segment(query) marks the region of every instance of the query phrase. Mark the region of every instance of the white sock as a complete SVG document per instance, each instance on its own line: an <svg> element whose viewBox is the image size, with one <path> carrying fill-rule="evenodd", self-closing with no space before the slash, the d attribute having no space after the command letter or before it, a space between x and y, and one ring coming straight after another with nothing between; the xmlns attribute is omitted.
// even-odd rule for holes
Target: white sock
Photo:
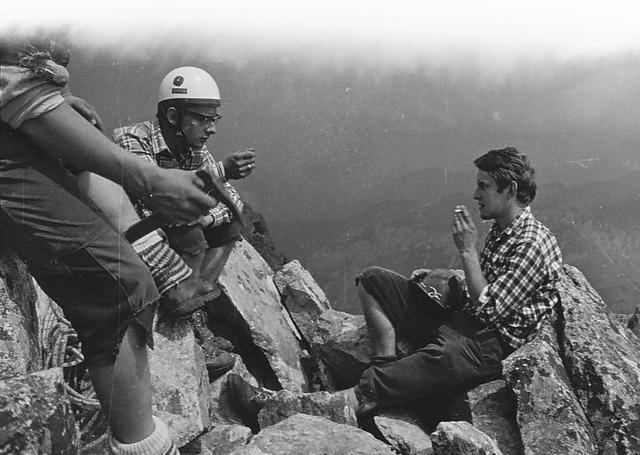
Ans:
<svg viewBox="0 0 640 455"><path fill-rule="evenodd" d="M159 418L153 416L153 420L155 424L155 428L152 434L140 441L127 444L118 442L109 431L109 447L113 455L180 455L178 450L171 439L169 430L166 424Z"/></svg>

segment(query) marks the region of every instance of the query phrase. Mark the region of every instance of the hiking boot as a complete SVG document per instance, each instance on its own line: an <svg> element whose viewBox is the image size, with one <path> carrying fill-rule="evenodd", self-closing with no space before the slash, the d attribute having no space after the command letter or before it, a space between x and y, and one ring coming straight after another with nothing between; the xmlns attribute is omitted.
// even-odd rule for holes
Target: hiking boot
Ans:
<svg viewBox="0 0 640 455"><path fill-rule="evenodd" d="M353 390L357 401L357 406L355 410L355 413L358 420L359 421L370 418L375 414L378 409L378 402L369 400L362 392L359 387L360 386L355 386Z"/></svg>
<svg viewBox="0 0 640 455"><path fill-rule="evenodd" d="M227 380L227 385L229 393L231 406L237 412L241 419L242 423L250 428L254 434L258 433L260 430L257 417L259 412L264 406L267 398L271 396L268 390L252 386L239 375L235 374L229 374Z"/></svg>
<svg viewBox="0 0 640 455"><path fill-rule="evenodd" d="M164 316L173 319L184 319L199 309L203 307L205 303L216 291L211 283L205 282L195 275L191 275L190 277L180 282L162 295L160 299L160 310Z"/></svg>
<svg viewBox="0 0 640 455"><path fill-rule="evenodd" d="M209 382L213 382L235 366L235 358L231 353L220 351L213 355L207 357L205 364L208 372Z"/></svg>

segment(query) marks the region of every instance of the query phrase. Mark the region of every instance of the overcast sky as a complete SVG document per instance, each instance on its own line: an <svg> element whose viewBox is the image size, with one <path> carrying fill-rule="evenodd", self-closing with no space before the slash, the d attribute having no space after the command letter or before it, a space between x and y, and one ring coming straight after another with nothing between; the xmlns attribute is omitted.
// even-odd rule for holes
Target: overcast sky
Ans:
<svg viewBox="0 0 640 455"><path fill-rule="evenodd" d="M520 60L546 58L563 59L640 50L639 3L631 1L485 1L421 1L395 0L285 1L281 0L261 1L236 0L219 2L199 0L165 2L132 0L86 1L37 1L3 2L1 24L3 30L18 24L28 28L40 25L70 24L72 35L84 42L108 46L120 45L123 52L139 53L168 42L175 44L186 29L203 42L212 41L212 50L218 56L225 52L242 59L241 47L249 53L314 46L316 58L330 57L349 58L353 56L392 63L410 63L422 59L455 64L462 57L466 62L473 61L492 72L501 71Z"/></svg>

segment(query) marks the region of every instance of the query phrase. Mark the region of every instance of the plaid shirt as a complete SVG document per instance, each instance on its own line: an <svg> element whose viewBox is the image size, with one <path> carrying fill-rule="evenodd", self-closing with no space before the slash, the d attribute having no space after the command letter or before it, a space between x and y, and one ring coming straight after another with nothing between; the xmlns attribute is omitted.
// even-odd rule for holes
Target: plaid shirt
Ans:
<svg viewBox="0 0 640 455"><path fill-rule="evenodd" d="M216 176L224 178L224 169L222 163L215 161L211 154L205 146L200 149L191 151L187 156L177 157L170 151L162 135L160 127L156 121L148 121L114 129L113 141L122 148L135 154L163 168L190 170L195 170L206 164L211 164ZM214 227L231 221L231 213L227 206L221 203L210 209L210 214L213 218L213 223L208 227ZM241 213L243 204L235 188L226 181L225 186L232 200ZM140 201L136 201L136 208L144 218L152 213Z"/></svg>
<svg viewBox="0 0 640 455"><path fill-rule="evenodd" d="M505 230L500 230L498 225L494 224L488 233L480 259L481 268L488 283L480 297L480 304L478 308L467 306L466 310L472 313L484 323L495 326L505 342L515 349L530 341L541 326L545 315L551 313L559 300L559 294L557 288L562 265L561 253L556 240L549 230L533 217L530 208L526 208Z"/></svg>

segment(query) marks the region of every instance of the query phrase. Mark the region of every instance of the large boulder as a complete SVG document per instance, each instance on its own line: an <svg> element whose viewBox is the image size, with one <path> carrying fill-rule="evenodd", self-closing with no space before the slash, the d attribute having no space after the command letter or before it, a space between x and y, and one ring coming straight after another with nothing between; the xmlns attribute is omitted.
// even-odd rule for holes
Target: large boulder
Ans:
<svg viewBox="0 0 640 455"><path fill-rule="evenodd" d="M0 454L27 454L70 455L78 453L80 434L76 424L68 397L65 392L62 368L54 368L0 381Z"/></svg>
<svg viewBox="0 0 640 455"><path fill-rule="evenodd" d="M250 443L243 447L234 450L230 455L290 455L294 454L317 455L393 455L393 451L385 444L366 432L348 425L342 425L320 417L303 414L297 414L263 430L258 434L254 436Z"/></svg>
<svg viewBox="0 0 640 455"><path fill-rule="evenodd" d="M308 271L302 267L299 261L295 260L284 265L275 275L274 280L282 298L282 302L289 311L294 321L301 331L308 341L313 337L316 325L315 322L320 314L331 307L327 297Z"/></svg>
<svg viewBox="0 0 640 455"><path fill-rule="evenodd" d="M39 344L37 340L37 329L36 305L38 298L32 279L23 263L0 242L0 379L26 374L43 368Z"/></svg>
<svg viewBox="0 0 640 455"><path fill-rule="evenodd" d="M550 343L554 342L553 337L545 336L548 326L542 334L512 354L503 362L505 378L517 397L517 419L526 455L585 455L598 453L593 432L580 404L572 389L557 350L557 343L554 348Z"/></svg>
<svg viewBox="0 0 640 455"><path fill-rule="evenodd" d="M434 455L503 455L495 441L488 436L465 421L453 421L451 422L443 422L439 424L435 432L432 433L430 437L432 442Z"/></svg>
<svg viewBox="0 0 640 455"><path fill-rule="evenodd" d="M323 312L317 317L315 329L309 336L312 350L312 355L318 365L326 365L322 381L328 390L341 389L355 385L369 362L371 355L371 347L363 315L354 315L330 309Z"/></svg>
<svg viewBox="0 0 640 455"><path fill-rule="evenodd" d="M506 455L522 455L524 451L519 429L516 420L516 401L513 393L506 384L504 380L496 380L481 385L469 391L467 397L471 415L471 422L473 426L495 440L501 451Z"/></svg>
<svg viewBox="0 0 640 455"><path fill-rule="evenodd" d="M155 325L154 338L156 347L149 351L153 405L155 413L168 424L171 434L178 446L184 445L207 428L209 424L209 383L202 350L196 340L190 323L186 321L178 322L160 322Z"/></svg>
<svg viewBox="0 0 640 455"><path fill-rule="evenodd" d="M309 389L300 359L305 355L301 346L301 337L297 337L297 330L290 316L280 301L280 296L273 279L273 271L253 247L247 241L239 241L234 247L220 277L219 282L227 297L224 319L228 320L238 331L242 331L245 339L250 340L251 344L242 354L245 359L251 357L252 361L246 361L249 368L255 376L260 378L266 387L273 389L285 388L292 391L303 391ZM218 302L218 306L225 307L225 302Z"/></svg>
<svg viewBox="0 0 640 455"><path fill-rule="evenodd" d="M562 326L561 348L564 354L564 362L573 387L594 430L598 444L599 452L603 454L640 454L640 339L616 321L601 298L578 269L565 265L565 275L560 286Z"/></svg>
<svg viewBox="0 0 640 455"><path fill-rule="evenodd" d="M330 393L325 391L310 393L293 393L286 390L282 390L275 393L266 400L264 408L259 412L258 419L261 429L275 424L295 414L304 414L321 416L337 423L358 427L353 402L349 401L347 394L338 392Z"/></svg>
<svg viewBox="0 0 640 455"><path fill-rule="evenodd" d="M402 455L431 455L433 452L431 440L416 420L404 414L396 413L386 412L374 417L375 426L382 436L396 452Z"/></svg>

